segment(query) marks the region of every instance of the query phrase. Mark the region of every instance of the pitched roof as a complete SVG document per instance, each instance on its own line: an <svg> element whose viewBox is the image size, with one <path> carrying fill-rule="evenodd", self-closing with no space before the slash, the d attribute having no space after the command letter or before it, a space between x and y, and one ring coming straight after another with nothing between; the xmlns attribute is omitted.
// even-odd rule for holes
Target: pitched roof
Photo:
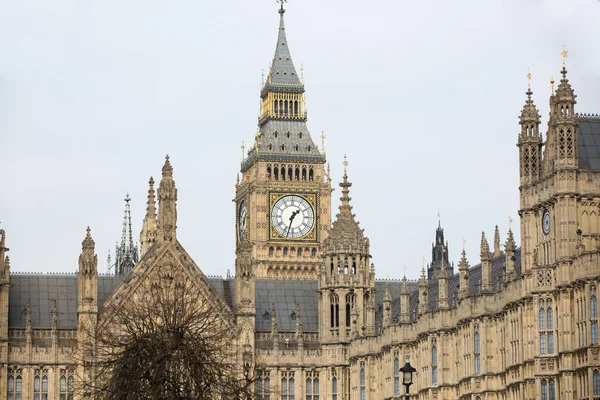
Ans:
<svg viewBox="0 0 600 400"><path fill-rule="evenodd" d="M600 115L578 115L578 148L579 168L585 170L600 171Z"/></svg>
<svg viewBox="0 0 600 400"><path fill-rule="evenodd" d="M281 8L279 11L280 15L280 19L279 30L276 48L267 82L267 85L294 85L303 86L296 72L288 45L285 30L284 17L285 9Z"/></svg>
<svg viewBox="0 0 600 400"><path fill-rule="evenodd" d="M77 328L77 314L78 278L76 274L11 274L10 278L11 286L9 290L9 327L26 327L26 306L29 299L31 307L31 323L33 328L48 328L52 327L51 313L55 299L57 303L58 321L58 328ZM98 309L100 310L105 302L125 278L121 276L115 276L99 275L98 280ZM219 295L223 296L231 307L233 303L233 280L225 279L218 277L208 277L209 281Z"/></svg>

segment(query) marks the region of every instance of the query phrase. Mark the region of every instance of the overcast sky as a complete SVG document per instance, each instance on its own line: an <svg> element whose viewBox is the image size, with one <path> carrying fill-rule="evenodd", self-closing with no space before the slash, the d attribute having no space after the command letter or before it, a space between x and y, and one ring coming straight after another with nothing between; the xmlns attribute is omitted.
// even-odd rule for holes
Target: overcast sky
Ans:
<svg viewBox="0 0 600 400"><path fill-rule="evenodd" d="M275 48L278 22L277 3L273 0L192 1L188 0L156 1L0 0L0 227L6 230L12 271L47 272L75 272L86 226L91 226L101 272L106 272L106 256L120 238L125 194L131 195L135 239L139 238L150 175L159 180L165 154L170 154L178 191L178 238L206 275L223 275L234 270L235 227L234 186L240 165L241 141L252 142L256 130L261 70L267 71ZM304 65L310 128L316 144L325 130L327 154L336 188L333 205L337 210L343 155L348 155L353 208L372 245L371 249L378 277L400 278L405 264L410 278L418 277L423 256L429 259L440 212L452 262L458 263L463 236L470 265L478 263L481 231L492 241L496 223L505 242L509 215L518 241L518 117L525 100L527 67L531 67L533 95L546 127L551 75L559 76L562 45L567 48L569 77L578 98L577 111L600 113L600 2L596 0L519 0L423 1L291 0L286 6L286 32L296 69Z"/></svg>

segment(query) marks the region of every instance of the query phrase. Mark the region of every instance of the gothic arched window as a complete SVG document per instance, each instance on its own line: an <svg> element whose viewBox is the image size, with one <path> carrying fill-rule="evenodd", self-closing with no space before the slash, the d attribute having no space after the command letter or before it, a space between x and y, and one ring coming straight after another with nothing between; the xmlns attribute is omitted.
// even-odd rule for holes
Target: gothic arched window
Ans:
<svg viewBox="0 0 600 400"><path fill-rule="evenodd" d="M591 335L592 345L598 344L598 315L597 294L596 287L592 286L590 290L590 315Z"/></svg>
<svg viewBox="0 0 600 400"><path fill-rule="evenodd" d="M338 394L337 379L336 375L334 375L332 379L332 400L337 400L338 398ZM335 372L333 373L335 374Z"/></svg>
<svg viewBox="0 0 600 400"><path fill-rule="evenodd" d="M360 362L360 400L366 400L366 379L365 366L364 362Z"/></svg>
<svg viewBox="0 0 600 400"><path fill-rule="evenodd" d="M475 374L480 374L480 337L479 326L477 323L474 328L474 334L473 338L474 340L474 366Z"/></svg>
<svg viewBox="0 0 600 400"><path fill-rule="evenodd" d="M594 370L593 373L593 392L594 396L599 396L600 394L600 373L598 370Z"/></svg>
<svg viewBox="0 0 600 400"><path fill-rule="evenodd" d="M398 352L394 352L393 376L394 378L394 396L398 396L400 393L400 369L399 365L400 365Z"/></svg>
<svg viewBox="0 0 600 400"><path fill-rule="evenodd" d="M331 328L335 328L339 327L339 299L337 294L331 294L330 297L330 310L331 318L330 316L331 324Z"/></svg>
<svg viewBox="0 0 600 400"><path fill-rule="evenodd" d="M431 360L432 368L431 370L432 374L432 386L436 386L438 382L437 357L437 349L436 338L432 339L431 356Z"/></svg>
<svg viewBox="0 0 600 400"><path fill-rule="evenodd" d="M351 327L351 309L353 308L355 301L355 297L353 294L349 293L346 296L346 327Z"/></svg>

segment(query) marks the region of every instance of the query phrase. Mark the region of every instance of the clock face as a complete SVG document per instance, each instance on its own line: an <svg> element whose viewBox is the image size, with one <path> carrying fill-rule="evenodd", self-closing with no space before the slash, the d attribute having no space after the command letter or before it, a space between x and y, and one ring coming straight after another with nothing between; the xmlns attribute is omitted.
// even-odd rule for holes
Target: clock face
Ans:
<svg viewBox="0 0 600 400"><path fill-rule="evenodd" d="M275 230L283 237L292 239L304 237L310 232L313 227L315 221L313 208L305 198L295 195L289 195L281 198L277 201L273 207L271 215L272 224Z"/></svg>
<svg viewBox="0 0 600 400"><path fill-rule="evenodd" d="M547 210L545 210L542 216L542 230L545 235L547 235L550 233L551 223L550 212Z"/></svg>
<svg viewBox="0 0 600 400"><path fill-rule="evenodd" d="M248 217L248 213L247 206L245 201L242 201L239 206L238 221L238 232L239 240L243 242L247 225Z"/></svg>

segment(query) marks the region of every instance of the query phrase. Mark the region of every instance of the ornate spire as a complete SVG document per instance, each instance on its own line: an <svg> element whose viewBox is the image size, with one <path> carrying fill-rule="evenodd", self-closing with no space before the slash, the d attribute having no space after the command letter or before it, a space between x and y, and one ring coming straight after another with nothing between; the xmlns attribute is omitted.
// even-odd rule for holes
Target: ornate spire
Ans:
<svg viewBox="0 0 600 400"><path fill-rule="evenodd" d="M508 234L508 238L506 243L505 245L505 249L508 251L515 251L516 249L515 241L514 240L514 236L512 230L509 230Z"/></svg>
<svg viewBox="0 0 600 400"><path fill-rule="evenodd" d="M315 144L306 125L307 117L303 83L297 73L291 57L285 30L284 17L285 9L279 9L280 19L277 42L273 59L267 79L261 90L261 109L259 119L259 131L255 138L255 142L248 152L246 157L242 162L241 171L244 172L258 160L281 160L310 163L325 163L325 155L321 153Z"/></svg>
<svg viewBox="0 0 600 400"><path fill-rule="evenodd" d="M527 137L538 137L539 135L540 114L533 101L532 97L533 91L532 93L530 84L531 78L531 74L529 71L527 75L528 79L528 89L526 93L527 97L525 104L522 109L521 114L519 118L521 127L522 127L520 136L524 138Z"/></svg>
<svg viewBox="0 0 600 400"><path fill-rule="evenodd" d="M341 204L339 207L339 211L334 222L329 236L325 242L325 247L336 246L343 248L352 247L356 252L368 253L368 239L364 238L364 233L352 212L352 207L350 204L351 198L349 194L349 189L353 184L348 181L347 168L348 163L346 157L344 157L344 173L342 182L338 185L342 188Z"/></svg>
<svg viewBox="0 0 600 400"><path fill-rule="evenodd" d="M488 259L490 251L489 250L489 244L487 240L484 232L482 232L482 235L480 249L480 253L482 260L484 259Z"/></svg>
<svg viewBox="0 0 600 400"><path fill-rule="evenodd" d="M576 104L574 92L568 80L567 75L566 64L566 60L568 53L563 47L561 54L563 60L561 73L562 77L555 94L557 102L564 102L574 104ZM567 114L568 117L574 115L574 111L572 108Z"/></svg>
<svg viewBox="0 0 600 400"><path fill-rule="evenodd" d="M494 248L493 257L497 257L501 255L500 242L500 237L498 225L495 226L494 237Z"/></svg>
<svg viewBox="0 0 600 400"><path fill-rule="evenodd" d="M125 210L123 220L122 234L121 243L115 248L115 275L120 276L127 276L138 261L139 255L137 246L134 245L133 240L130 203L131 200L128 193L125 199Z"/></svg>
<svg viewBox="0 0 600 400"><path fill-rule="evenodd" d="M157 234L157 224L156 207L154 185L154 181L153 177L150 177L149 182L149 186L147 198L147 203L146 214L143 223L142 229L140 234L141 256L143 256L153 244L156 240Z"/></svg>
<svg viewBox="0 0 600 400"><path fill-rule="evenodd" d="M95 243L91 236L91 228L87 226L86 235L82 243L82 252L79 258L79 273L82 275L97 275L97 257L94 253L95 249Z"/></svg>
<svg viewBox="0 0 600 400"><path fill-rule="evenodd" d="M160 241L174 242L176 238L177 209L176 211L177 191L173 177L173 169L170 163L169 157L167 154L162 171L162 178L158 190L158 200L159 204L158 217L158 235L157 239Z"/></svg>
<svg viewBox="0 0 600 400"><path fill-rule="evenodd" d="M279 12L280 16L279 31L277 43L267 82L267 84L298 85L302 85L301 81L296 72L291 56L286 36L285 29L284 18L285 10L282 3Z"/></svg>
<svg viewBox="0 0 600 400"><path fill-rule="evenodd" d="M462 299L468 296L469 292L469 264L466 257L466 252L463 247L461 259L459 263L459 299Z"/></svg>

